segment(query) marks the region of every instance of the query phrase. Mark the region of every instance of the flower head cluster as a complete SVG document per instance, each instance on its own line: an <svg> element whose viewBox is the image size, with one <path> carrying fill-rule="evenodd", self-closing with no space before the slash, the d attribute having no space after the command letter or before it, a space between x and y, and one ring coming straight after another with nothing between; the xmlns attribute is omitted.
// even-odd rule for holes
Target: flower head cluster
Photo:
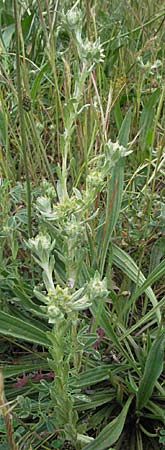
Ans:
<svg viewBox="0 0 165 450"><path fill-rule="evenodd" d="M105 162L110 162L112 168L116 164L120 158L125 156L126 151L125 147L124 147L117 142L113 143L110 139L105 146Z"/></svg>
<svg viewBox="0 0 165 450"><path fill-rule="evenodd" d="M69 10L68 10L65 15L64 10L62 13L62 22L65 27L70 33L74 33L76 34L79 30L79 32L81 36L82 26L82 20L83 22L82 12L77 8L73 8Z"/></svg>
<svg viewBox="0 0 165 450"><path fill-rule="evenodd" d="M48 220L53 221L57 221L62 223L63 221L66 222L68 217L75 213L79 211L80 207L80 200L78 201L75 196L70 197L72 198L68 198L61 202L57 203L52 207L49 199L45 197L38 197L36 206L41 215L45 217Z"/></svg>
<svg viewBox="0 0 165 450"><path fill-rule="evenodd" d="M70 218L68 218L68 219L64 225L64 232L69 239L72 240L76 241L80 238L81 238L83 232L83 228L82 225L76 217L76 216L72 214Z"/></svg>
<svg viewBox="0 0 165 450"><path fill-rule="evenodd" d="M85 63L88 67L93 66L93 65L103 61L104 57L103 49L100 43L100 39L95 40L97 41L91 42L87 39L83 42L82 35L82 25L83 21L82 12L76 8L74 7L70 10L66 12L68 13L64 14L64 11L62 15L62 20L65 27L72 35L73 39L75 40L80 60Z"/></svg>
<svg viewBox="0 0 165 450"><path fill-rule="evenodd" d="M91 279L88 285L88 292L89 298L92 302L93 299L98 299L103 298L101 299L106 299L108 295L107 282L106 278L105 277L102 281L98 271L97 270L93 278Z"/></svg>
<svg viewBox="0 0 165 450"><path fill-rule="evenodd" d="M92 42L91 42L87 39L80 45L78 46L78 50L79 56L81 60L86 62L90 65L93 65L98 63L103 62L104 58L104 54L102 44L101 46L100 41L99 37L96 41Z"/></svg>
<svg viewBox="0 0 165 450"><path fill-rule="evenodd" d="M53 291L49 291L45 299L46 306L41 307L47 314L49 318L49 323L55 323L57 319L61 319L67 315L75 311L85 309L89 307L91 303L89 300L88 296L84 295L84 289L80 289L73 294L72 295L68 287L63 288L57 285ZM40 293L39 296L40 298Z"/></svg>
<svg viewBox="0 0 165 450"><path fill-rule="evenodd" d="M29 239L28 244L28 245L31 250L38 258L42 263L43 265L47 263L49 261L50 255L54 247L55 243L55 241L51 242L51 238L49 234L45 233L39 233L35 238Z"/></svg>
<svg viewBox="0 0 165 450"><path fill-rule="evenodd" d="M99 167L90 171L90 172L87 177L87 189L92 190L90 189L97 188L97 190L98 192L101 188L103 184L104 179L104 175L101 169L101 166L99 169Z"/></svg>

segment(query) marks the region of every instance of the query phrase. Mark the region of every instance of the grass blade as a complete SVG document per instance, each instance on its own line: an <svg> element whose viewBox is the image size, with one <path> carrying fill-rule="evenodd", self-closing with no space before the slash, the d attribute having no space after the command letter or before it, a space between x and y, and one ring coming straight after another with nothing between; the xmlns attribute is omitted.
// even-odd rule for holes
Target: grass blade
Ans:
<svg viewBox="0 0 165 450"><path fill-rule="evenodd" d="M144 107L143 111L141 115L140 123L140 127L142 127L141 142L143 152L144 151L146 147L149 135L150 130L151 132L154 116L154 108L158 100L160 93L160 89L156 89L151 95L147 103Z"/></svg>
<svg viewBox="0 0 165 450"><path fill-rule="evenodd" d="M119 144L124 146L125 147L127 146L129 139L130 130L131 122L131 118L132 114L131 112L131 108L130 108L127 113L122 123L119 133L118 138Z"/></svg>
<svg viewBox="0 0 165 450"><path fill-rule="evenodd" d="M165 260L163 260L150 274L148 277L140 287L135 291L130 300L130 302L132 302L136 300L145 290L159 279L165 274Z"/></svg>
<svg viewBox="0 0 165 450"><path fill-rule="evenodd" d="M108 188L107 197L107 203L105 217L105 223L103 233L103 239L101 239L99 251L100 255L100 273L103 274L106 257L113 231L118 219L120 212L122 199L124 179L124 158L120 158L116 165L112 170L111 180ZM120 145L127 146L129 137L131 121L131 109L129 109L123 121L119 132L118 139Z"/></svg>
<svg viewBox="0 0 165 450"><path fill-rule="evenodd" d="M132 401L132 396L128 398L128 399L120 414L102 430L98 437L88 445L85 448L85 450L105 450L107 449L117 441L121 434L125 423L126 418L130 405Z"/></svg>
<svg viewBox="0 0 165 450"><path fill-rule="evenodd" d="M113 170L108 191L107 199L107 203L105 223L103 233L103 242L101 239L101 244L100 267L100 271L102 275L104 271L104 266L109 246L113 231L117 221L120 211L123 190L124 176L124 164L123 159L120 159Z"/></svg>
<svg viewBox="0 0 165 450"><path fill-rule="evenodd" d="M163 330L157 337L152 346L148 354L146 361L144 372L139 388L137 395L137 408L138 410L143 408L147 403L151 396L155 385L155 383L159 376L160 376L163 369L163 347L165 339L165 335Z"/></svg>
<svg viewBox="0 0 165 450"><path fill-rule="evenodd" d="M138 267L131 257L124 251L114 244L112 245L113 251L113 263L119 268L135 283L139 286L142 286L143 284L146 280L143 274L139 269ZM154 293L151 287L147 287L145 290L146 294L150 300L154 308L158 303ZM158 324L161 320L161 316L160 309L157 309L156 313L158 322Z"/></svg>
<svg viewBox="0 0 165 450"><path fill-rule="evenodd" d="M47 347L51 344L50 343L45 333L35 326L25 322L6 313L1 311L0 314L0 334L4 336L10 336L26 341L39 344Z"/></svg>

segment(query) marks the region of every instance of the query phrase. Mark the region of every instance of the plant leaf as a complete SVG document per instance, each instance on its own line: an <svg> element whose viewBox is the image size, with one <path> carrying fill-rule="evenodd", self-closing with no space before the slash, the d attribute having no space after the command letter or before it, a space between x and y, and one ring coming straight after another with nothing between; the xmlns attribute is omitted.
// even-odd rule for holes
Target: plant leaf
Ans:
<svg viewBox="0 0 165 450"><path fill-rule="evenodd" d="M87 387L93 385L102 381L109 380L109 374L110 370L111 370L109 365L107 364L105 365L99 366L88 370L79 374L78 379L76 376L76 379L72 379L71 382L72 387L83 388L83 387Z"/></svg>
<svg viewBox="0 0 165 450"><path fill-rule="evenodd" d="M6 145L7 129L7 118L5 114L1 109L0 111L0 144L5 145Z"/></svg>
<svg viewBox="0 0 165 450"><path fill-rule="evenodd" d="M27 322L20 319L14 317L2 311L0 311L0 334L4 336L11 336L22 340L31 342L46 346L47 348L50 344L50 342L45 333L35 326L30 324Z"/></svg>
<svg viewBox="0 0 165 450"><path fill-rule="evenodd" d="M146 280L142 272L141 272L136 264L130 256L124 251L114 244L112 245L113 253L113 263L119 268L133 281L139 286L141 286ZM158 303L154 293L151 287L146 287L145 291L153 306L157 306ZM160 309L157 309L156 313L158 322L158 324L161 320L161 316Z"/></svg>
<svg viewBox="0 0 165 450"><path fill-rule="evenodd" d="M151 309L129 329L125 332L122 335L120 339L121 342L126 337L132 334L133 333L143 325L147 322L149 324L150 319L152 319L152 317L156 315L156 310L159 308L164 307L165 301L165 297L163 297L156 306Z"/></svg>
<svg viewBox="0 0 165 450"><path fill-rule="evenodd" d="M100 265L100 270L101 276L104 271L104 267L107 254L113 231L118 219L120 213L122 198L123 189L124 181L124 158L120 158L116 165L112 170L112 173L107 193L107 203L105 217L105 222L103 230L103 234L102 239L100 239L99 253ZM131 121L131 109L129 109L122 123L118 137L119 144L126 147L128 143Z"/></svg>
<svg viewBox="0 0 165 450"><path fill-rule="evenodd" d="M163 236L156 240L156 241L153 246L151 251L150 262L149 272L152 272L155 268L160 262L163 256L164 258L165 254L165 236Z"/></svg>
<svg viewBox="0 0 165 450"><path fill-rule="evenodd" d="M31 97L33 101L36 97L38 90L38 89L40 86L41 81L43 76L47 70L49 66L49 64L47 63L45 63L42 68L40 68L39 72L36 77L33 83L31 90Z"/></svg>
<svg viewBox="0 0 165 450"><path fill-rule="evenodd" d="M151 396L155 385L156 380L158 379L163 369L163 353L164 355L163 349L165 338L164 329L157 337L152 345L147 357L143 375L142 379L140 383L139 389L137 393L137 409L139 410L143 408L147 403Z"/></svg>
<svg viewBox="0 0 165 450"><path fill-rule="evenodd" d="M141 140L141 146L143 151L145 150L147 143L148 138L150 132L152 136L152 125L154 117L154 108L160 95L160 89L156 89L151 95L147 103L144 107L143 111L141 115L140 122L140 127L142 127ZM150 137L150 140L152 140L152 137Z"/></svg>
<svg viewBox="0 0 165 450"><path fill-rule="evenodd" d="M110 242L120 211L122 198L124 178L124 161L122 157L113 169L107 195L107 203L105 219L105 224L103 230L103 239L100 240L100 247L101 252L100 257L100 273L103 274L104 270L104 266Z"/></svg>
<svg viewBox="0 0 165 450"><path fill-rule="evenodd" d="M84 450L104 450L109 449L109 447L115 443L119 438L122 432L125 422L128 411L133 398L134 397L130 396L127 401L120 414L111 422L103 429L96 439L86 446Z"/></svg>
<svg viewBox="0 0 165 450"><path fill-rule="evenodd" d="M165 274L165 260L163 260L150 274L148 277L140 287L135 291L130 300L130 303L132 300L132 302L136 300L145 290L159 279Z"/></svg>
<svg viewBox="0 0 165 450"><path fill-rule="evenodd" d="M15 31L15 24L11 24L6 27L4 32L3 33L3 43L6 49L9 49L10 43L13 35Z"/></svg>
<svg viewBox="0 0 165 450"><path fill-rule="evenodd" d="M119 144L124 146L125 147L127 146L129 138L131 122L131 118L132 114L131 109L130 107L122 123L119 133L118 138Z"/></svg>

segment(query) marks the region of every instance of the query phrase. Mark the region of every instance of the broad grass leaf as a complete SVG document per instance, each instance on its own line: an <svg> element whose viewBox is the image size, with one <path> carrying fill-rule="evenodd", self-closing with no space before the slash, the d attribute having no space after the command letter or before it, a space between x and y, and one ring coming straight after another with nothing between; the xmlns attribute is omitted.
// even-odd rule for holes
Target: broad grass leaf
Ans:
<svg viewBox="0 0 165 450"><path fill-rule="evenodd" d="M5 115L4 111L0 110L0 144L5 145L6 145L7 131L7 117Z"/></svg>
<svg viewBox="0 0 165 450"><path fill-rule="evenodd" d="M132 114L131 109L130 107L122 123L119 133L118 138L119 144L124 146L125 148L127 145L129 140L130 128L131 124L131 120Z"/></svg>
<svg viewBox="0 0 165 450"><path fill-rule="evenodd" d="M125 338L133 333L143 325L147 322L148 327L149 329L150 323L150 319L153 326L153 315L155 319L155 317L157 309L159 308L159 310L164 307L165 301L165 297L163 297L156 306L151 309L140 319L130 328L125 332L122 335L120 339L120 341L124 340ZM156 318L155 321L156 323Z"/></svg>
<svg viewBox="0 0 165 450"><path fill-rule="evenodd" d="M128 352L128 346L129 344L127 342L127 350L125 350L123 346L122 346L119 338L117 334L114 329L114 325L113 325L111 320L111 316L108 310L109 309L106 309L104 305L103 305L98 318L98 307L97 302L93 303L93 304L90 308L91 311L96 320L96 323L98 320L99 325L103 328L105 332L107 337L112 341L114 345L122 354L126 359L126 361L130 363L131 367L133 367L136 372L138 372L138 368L136 363L131 353L131 351Z"/></svg>
<svg viewBox="0 0 165 450"><path fill-rule="evenodd" d="M38 90L40 86L41 81L43 76L47 71L49 67L49 64L48 63L44 64L42 68L41 67L32 85L31 92L31 99L34 100L38 92Z"/></svg>
<svg viewBox="0 0 165 450"><path fill-rule="evenodd" d="M96 439L86 446L84 450L104 450L109 449L109 447L115 443L119 438L122 432L125 422L130 405L132 401L133 396L130 396L127 401L120 414L111 422L103 429Z"/></svg>
<svg viewBox="0 0 165 450"><path fill-rule="evenodd" d="M116 394L115 389L111 390L109 388L107 389L104 388L102 391L93 391L93 393L89 395L85 395L83 394L81 399L81 394L79 395L80 394L75 395L75 406L77 410L85 410L98 408L99 406L103 407L102 406L107 403L111 404L109 403L116 400Z"/></svg>
<svg viewBox="0 0 165 450"><path fill-rule="evenodd" d="M0 365L0 370L3 370L3 375L4 379L15 377L18 375L23 373L24 372L36 371L41 369L42 367L42 370L49 370L49 368L47 360L44 361L43 359L39 358L38 362L36 362L36 359L31 356L31 360L27 361L23 359L21 360L20 364L15 364L9 365L11 364Z"/></svg>
<svg viewBox="0 0 165 450"><path fill-rule="evenodd" d="M109 365L108 364L104 365L106 364L103 365L99 367L94 367L96 368L86 370L86 371L79 374L78 378L74 379L71 382L72 387L82 388L97 384L98 383L103 382L101 381L109 380L110 370L111 370Z"/></svg>
<svg viewBox="0 0 165 450"><path fill-rule="evenodd" d="M111 179L107 191L107 203L105 217L105 224L103 230L103 235L100 241L99 253L100 265L100 271L103 275L105 261L106 259L107 253L113 232L119 216L120 212L122 199L124 180L124 158L120 158L116 165L112 170ZM131 121L131 109L129 109L123 121L119 132L118 139L120 145L127 146L129 137Z"/></svg>
<svg viewBox="0 0 165 450"><path fill-rule="evenodd" d="M152 141L152 125L154 118L154 108L157 102L160 95L160 89L156 89L151 95L147 103L144 107L143 111L141 115L140 122L140 128L142 128L141 139L141 143L142 151L144 151L147 144ZM149 136L150 134L150 138Z"/></svg>
<svg viewBox="0 0 165 450"><path fill-rule="evenodd" d="M122 157L113 169L111 178L110 183L108 188L107 203L105 219L105 224L103 230L103 238L100 242L100 252L101 250L100 259L100 271L102 275L104 271L104 266L109 246L114 228L117 222L120 211L121 206L123 189L124 177L124 161Z"/></svg>
<svg viewBox="0 0 165 450"><path fill-rule="evenodd" d="M156 241L153 246L151 251L150 262L149 272L152 272L155 268L160 262L161 260L165 255L165 236L163 236L156 240ZM165 262L164 263L165 265Z"/></svg>
<svg viewBox="0 0 165 450"><path fill-rule="evenodd" d="M165 338L164 329L157 337L152 345L147 357L144 370L144 373L142 377L137 395L137 409L139 410L143 408L147 403L151 396L155 385L156 380L158 379L162 372L163 368L163 364L164 346Z"/></svg>
<svg viewBox="0 0 165 450"><path fill-rule="evenodd" d="M159 279L165 274L165 260L163 260L149 275L142 285L135 291L131 298L131 300L132 302L136 300L142 293L146 291L146 289L154 283Z"/></svg>
<svg viewBox="0 0 165 450"><path fill-rule="evenodd" d="M135 283L139 286L141 287L146 280L142 272L141 272L136 264L130 256L123 250L114 244L112 245L113 253L113 263L119 268ZM145 289L145 292L154 307L157 306L158 303L154 293L151 287L150 286ZM161 320L161 316L160 309L157 309L156 314L157 316L158 324Z"/></svg>
<svg viewBox="0 0 165 450"><path fill-rule="evenodd" d="M2 35L3 37L2 41L6 49L9 49L10 43L13 35L15 31L15 24L12 24L8 25L5 29L5 30Z"/></svg>
<svg viewBox="0 0 165 450"><path fill-rule="evenodd" d="M118 130L120 130L122 124L123 118L120 106L119 100L118 100L115 105L114 110L114 115L116 123Z"/></svg>
<svg viewBox="0 0 165 450"><path fill-rule="evenodd" d="M15 338L20 339L23 341L27 341L32 343L36 343L47 347L51 344L45 333L38 328L25 321L22 320L14 317L2 311L0 313L0 334L4 336L11 336Z"/></svg>

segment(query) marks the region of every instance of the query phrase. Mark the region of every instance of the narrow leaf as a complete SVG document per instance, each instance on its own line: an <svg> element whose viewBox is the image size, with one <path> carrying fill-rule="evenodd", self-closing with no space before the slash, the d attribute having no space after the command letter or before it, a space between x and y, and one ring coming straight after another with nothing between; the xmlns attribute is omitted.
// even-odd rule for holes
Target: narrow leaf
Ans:
<svg viewBox="0 0 165 450"><path fill-rule="evenodd" d="M40 370L42 367L42 370L49 370L48 362L41 359L40 358L38 362L36 362L35 358L31 357L31 362L28 362L23 360L18 364L9 365L5 364L0 364L0 370L4 371L3 372L4 379L15 377L18 375L23 373L24 372L30 372L36 370Z"/></svg>
<svg viewBox="0 0 165 450"><path fill-rule="evenodd" d="M130 300L131 301L133 302L134 301L150 286L163 276L165 273L165 260L163 260L150 274L148 277L140 287L135 291Z"/></svg>
<svg viewBox="0 0 165 450"><path fill-rule="evenodd" d="M147 403L151 396L155 385L156 380L158 379L162 372L163 368L163 354L164 354L163 350L165 338L164 330L157 337L154 342L149 352L147 357L143 375L139 388L137 395L137 408L138 410L143 408Z"/></svg>
<svg viewBox="0 0 165 450"><path fill-rule="evenodd" d="M100 273L103 274L105 262L109 246L111 240L112 234L116 225L120 212L122 199L124 180L124 158L120 158L116 165L112 170L111 178L107 192L107 202L105 218L105 222L102 239L100 239L99 257L100 261ZM128 143L130 130L131 120L131 109L129 109L122 123L119 133L118 138L119 144L126 147Z"/></svg>
<svg viewBox="0 0 165 450"><path fill-rule="evenodd" d="M1 311L0 314L0 334L4 336L10 336L26 341L39 344L47 347L51 344L50 343L45 333L38 328L32 325L10 315L6 313Z"/></svg>
<svg viewBox="0 0 165 450"><path fill-rule="evenodd" d="M122 123L119 133L118 138L119 144L124 146L125 147L127 146L129 139L130 130L131 122L131 117L132 113L131 112L131 108L130 108L127 113Z"/></svg>
<svg viewBox="0 0 165 450"><path fill-rule="evenodd" d="M153 317L153 316L155 317L157 309L161 309L161 307L164 307L165 301L165 297L163 297L155 307L154 307L139 320L129 329L121 335L120 341L124 340L125 338L133 333L143 325L147 322L149 327L149 322ZM153 324L153 319L151 323ZM155 321L156 323L156 318Z"/></svg>
<svg viewBox="0 0 165 450"><path fill-rule="evenodd" d="M152 125L154 117L154 108L158 100L160 93L160 89L156 89L151 95L147 103L144 107L143 111L141 115L140 123L140 127L142 127L141 141L142 149L143 151L145 148L147 143L147 139L151 130Z"/></svg>
<svg viewBox="0 0 165 450"><path fill-rule="evenodd" d="M151 250L150 263L149 272L152 272L155 268L160 262L163 257L165 257L165 236L163 236L156 240L156 241L153 246Z"/></svg>
<svg viewBox="0 0 165 450"><path fill-rule="evenodd" d="M138 372L138 368L137 365L132 356L130 356L131 352L126 351L121 344L120 340L117 334L114 329L114 325L112 325L111 316L109 312L105 307L103 304L103 307L100 313L99 318L99 325L103 328L105 332L107 337L111 340L117 349L119 350L134 369ZM98 313L98 308L97 304L93 302L93 304L90 308L91 311L93 315L96 319L97 321ZM128 351L128 346L127 349Z"/></svg>
<svg viewBox="0 0 165 450"><path fill-rule="evenodd" d="M39 72L36 77L33 83L31 90L31 96L32 100L34 100L37 94L38 90L40 86L41 81L43 76L47 70L49 66L49 64L47 63L45 63L42 68L40 68Z"/></svg>
<svg viewBox="0 0 165 450"><path fill-rule="evenodd" d="M93 368L79 374L78 379L77 377L71 381L71 383L72 387L76 386L77 388L81 388L90 386L103 381L108 380L109 380L110 372L111 370L109 365L107 364L105 365L101 365L103 366Z"/></svg>
<svg viewBox="0 0 165 450"><path fill-rule="evenodd" d="M124 178L124 162L122 157L113 169L109 187L107 195L107 203L106 212L105 223L103 231L103 238L100 242L100 247L101 252L100 257L100 271L102 275L104 271L104 266L109 246L114 228L117 222L120 211L122 198Z"/></svg>
<svg viewBox="0 0 165 450"><path fill-rule="evenodd" d="M8 51L10 44L11 40L15 30L15 24L11 24L6 27L4 32L3 33L3 42L5 46L5 47Z"/></svg>
<svg viewBox="0 0 165 450"><path fill-rule="evenodd" d="M119 100L118 100L115 105L114 110L114 115L116 123L118 130L120 130L122 124L123 118L120 106Z"/></svg>
<svg viewBox="0 0 165 450"><path fill-rule="evenodd" d="M0 112L0 144L5 145L6 145L7 129L7 117L6 119L5 114L1 109Z"/></svg>
<svg viewBox="0 0 165 450"><path fill-rule="evenodd" d="M86 446L84 450L104 450L109 449L109 447L115 443L119 438L121 434L124 427L125 422L130 405L133 397L132 396L128 398L128 399L120 414L111 422L103 429L96 439Z"/></svg>
<svg viewBox="0 0 165 450"><path fill-rule="evenodd" d="M139 286L141 286L146 280L142 272L141 272L136 264L130 256L124 251L114 244L112 245L113 251L113 263L119 268L135 283ZM153 306L157 306L158 303L154 293L151 287L146 287L145 291ZM161 320L161 316L160 309L157 309L156 313L158 322L162 321Z"/></svg>

